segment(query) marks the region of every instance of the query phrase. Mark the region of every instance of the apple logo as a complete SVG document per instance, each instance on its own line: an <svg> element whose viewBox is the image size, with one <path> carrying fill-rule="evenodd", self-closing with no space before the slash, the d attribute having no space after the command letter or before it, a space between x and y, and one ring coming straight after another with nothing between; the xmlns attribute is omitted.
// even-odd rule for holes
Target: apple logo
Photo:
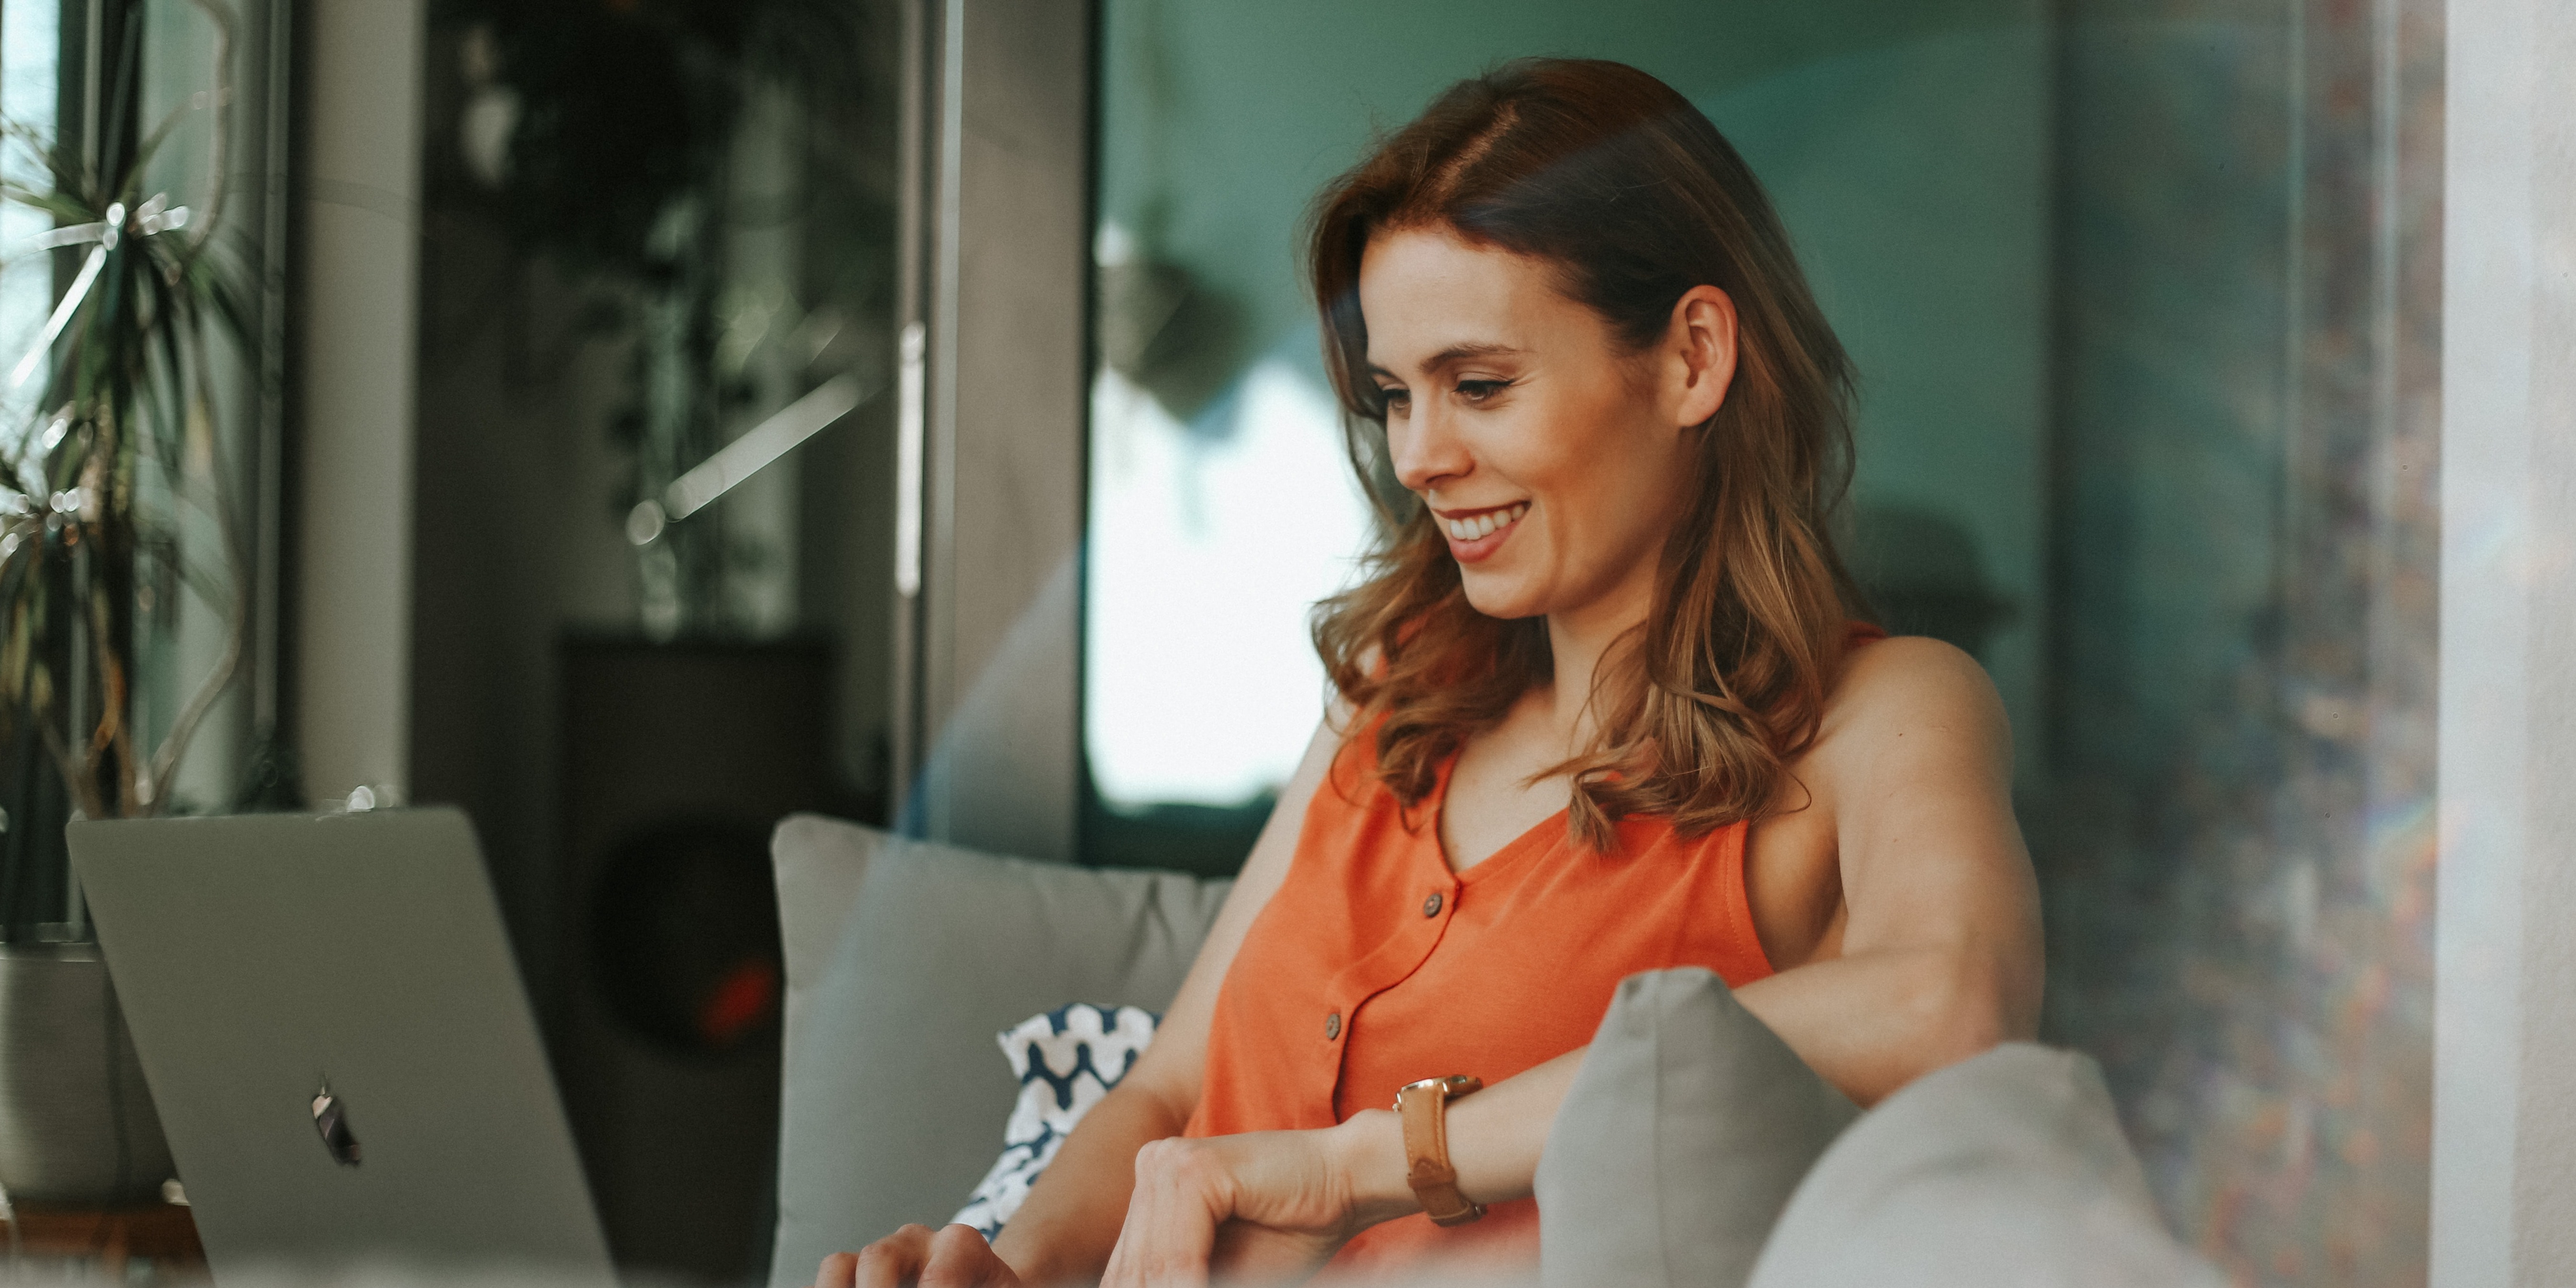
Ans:
<svg viewBox="0 0 2576 1288"><path fill-rule="evenodd" d="M349 1167L361 1165L360 1146L348 1123L345 1104L331 1092L326 1078L311 1103L311 1112L317 1130L327 1150L339 1165Z"/></svg>

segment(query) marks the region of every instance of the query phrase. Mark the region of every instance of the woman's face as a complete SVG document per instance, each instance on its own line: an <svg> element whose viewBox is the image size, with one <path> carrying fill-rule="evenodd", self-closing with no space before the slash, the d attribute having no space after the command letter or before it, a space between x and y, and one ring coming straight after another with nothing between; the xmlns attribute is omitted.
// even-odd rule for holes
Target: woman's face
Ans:
<svg viewBox="0 0 2576 1288"><path fill-rule="evenodd" d="M1389 444L1396 475L1430 508L1460 566L1466 595L1478 611L1497 618L1641 616L1651 603L1655 561L1692 483L1694 428L1714 414L1733 364L1733 313L1721 292L1699 287L1676 308L1674 337L1642 354L1623 355L1608 325L1590 308L1560 294L1545 263L1470 243L1443 228L1381 232L1365 248L1359 285L1372 377L1385 393ZM1721 310L1723 326L1692 327L1693 300L1703 319ZM1722 339L1722 364L1708 350Z"/></svg>

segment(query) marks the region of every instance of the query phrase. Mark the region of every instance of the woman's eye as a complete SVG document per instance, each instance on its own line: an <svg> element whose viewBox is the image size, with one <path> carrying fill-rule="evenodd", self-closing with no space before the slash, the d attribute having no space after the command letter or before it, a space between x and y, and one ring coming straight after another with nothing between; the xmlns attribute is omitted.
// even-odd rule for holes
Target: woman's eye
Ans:
<svg viewBox="0 0 2576 1288"><path fill-rule="evenodd" d="M1380 391L1382 405L1386 412L1400 414L1409 410L1410 396L1408 391L1399 387L1382 387Z"/></svg>
<svg viewBox="0 0 2576 1288"><path fill-rule="evenodd" d="M1466 380L1458 382L1457 389L1460 396L1471 404L1481 403L1498 395L1510 386L1511 382L1499 380Z"/></svg>

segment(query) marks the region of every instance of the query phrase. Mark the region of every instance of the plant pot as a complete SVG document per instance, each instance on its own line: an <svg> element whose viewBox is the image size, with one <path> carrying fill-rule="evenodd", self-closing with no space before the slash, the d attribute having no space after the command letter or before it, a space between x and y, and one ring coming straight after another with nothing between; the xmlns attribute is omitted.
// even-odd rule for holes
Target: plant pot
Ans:
<svg viewBox="0 0 2576 1288"><path fill-rule="evenodd" d="M0 1183L11 1201L84 1208L158 1202L163 1183L174 1175L173 1163L101 955L94 944L0 946Z"/></svg>

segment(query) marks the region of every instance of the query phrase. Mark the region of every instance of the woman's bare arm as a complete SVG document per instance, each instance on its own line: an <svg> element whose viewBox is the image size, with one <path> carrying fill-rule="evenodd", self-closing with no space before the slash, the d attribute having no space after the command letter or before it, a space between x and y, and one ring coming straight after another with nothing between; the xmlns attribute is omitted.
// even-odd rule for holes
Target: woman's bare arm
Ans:
<svg viewBox="0 0 2576 1288"><path fill-rule="evenodd" d="M2043 976L2038 894L2031 863L2011 807L2012 737L2000 700L1982 668L1959 649L1930 639L1898 638L1861 648L1838 689L1816 749L1799 768L1832 816L1844 907L1829 957L1738 989L1738 997L1822 1075L1866 1106L1930 1070L2036 1031Z"/></svg>
<svg viewBox="0 0 2576 1288"><path fill-rule="evenodd" d="M855 1252L825 1258L815 1288L894 1288L927 1280L958 1284L1059 1283L1095 1278L1108 1260L1129 1203L1137 1151L1151 1141L1179 1135L1197 1104L1216 993L1250 926L1287 874L1309 800L1322 782L1341 741L1342 713L1338 708L1322 723L1264 828L1152 1042L1124 1081L1085 1113L994 1246L968 1227L903 1227Z"/></svg>
<svg viewBox="0 0 2576 1288"><path fill-rule="evenodd" d="M1219 988L1252 922L1286 877L1309 800L1322 781L1342 738L1329 719L1318 730L1265 827L1151 1044L1121 1085L1088 1111L1007 1225L994 1249L1027 1283L1055 1283L1096 1277L1109 1258L1127 1208L1137 1150L1151 1140L1180 1135L1199 1098L1211 1019Z"/></svg>

